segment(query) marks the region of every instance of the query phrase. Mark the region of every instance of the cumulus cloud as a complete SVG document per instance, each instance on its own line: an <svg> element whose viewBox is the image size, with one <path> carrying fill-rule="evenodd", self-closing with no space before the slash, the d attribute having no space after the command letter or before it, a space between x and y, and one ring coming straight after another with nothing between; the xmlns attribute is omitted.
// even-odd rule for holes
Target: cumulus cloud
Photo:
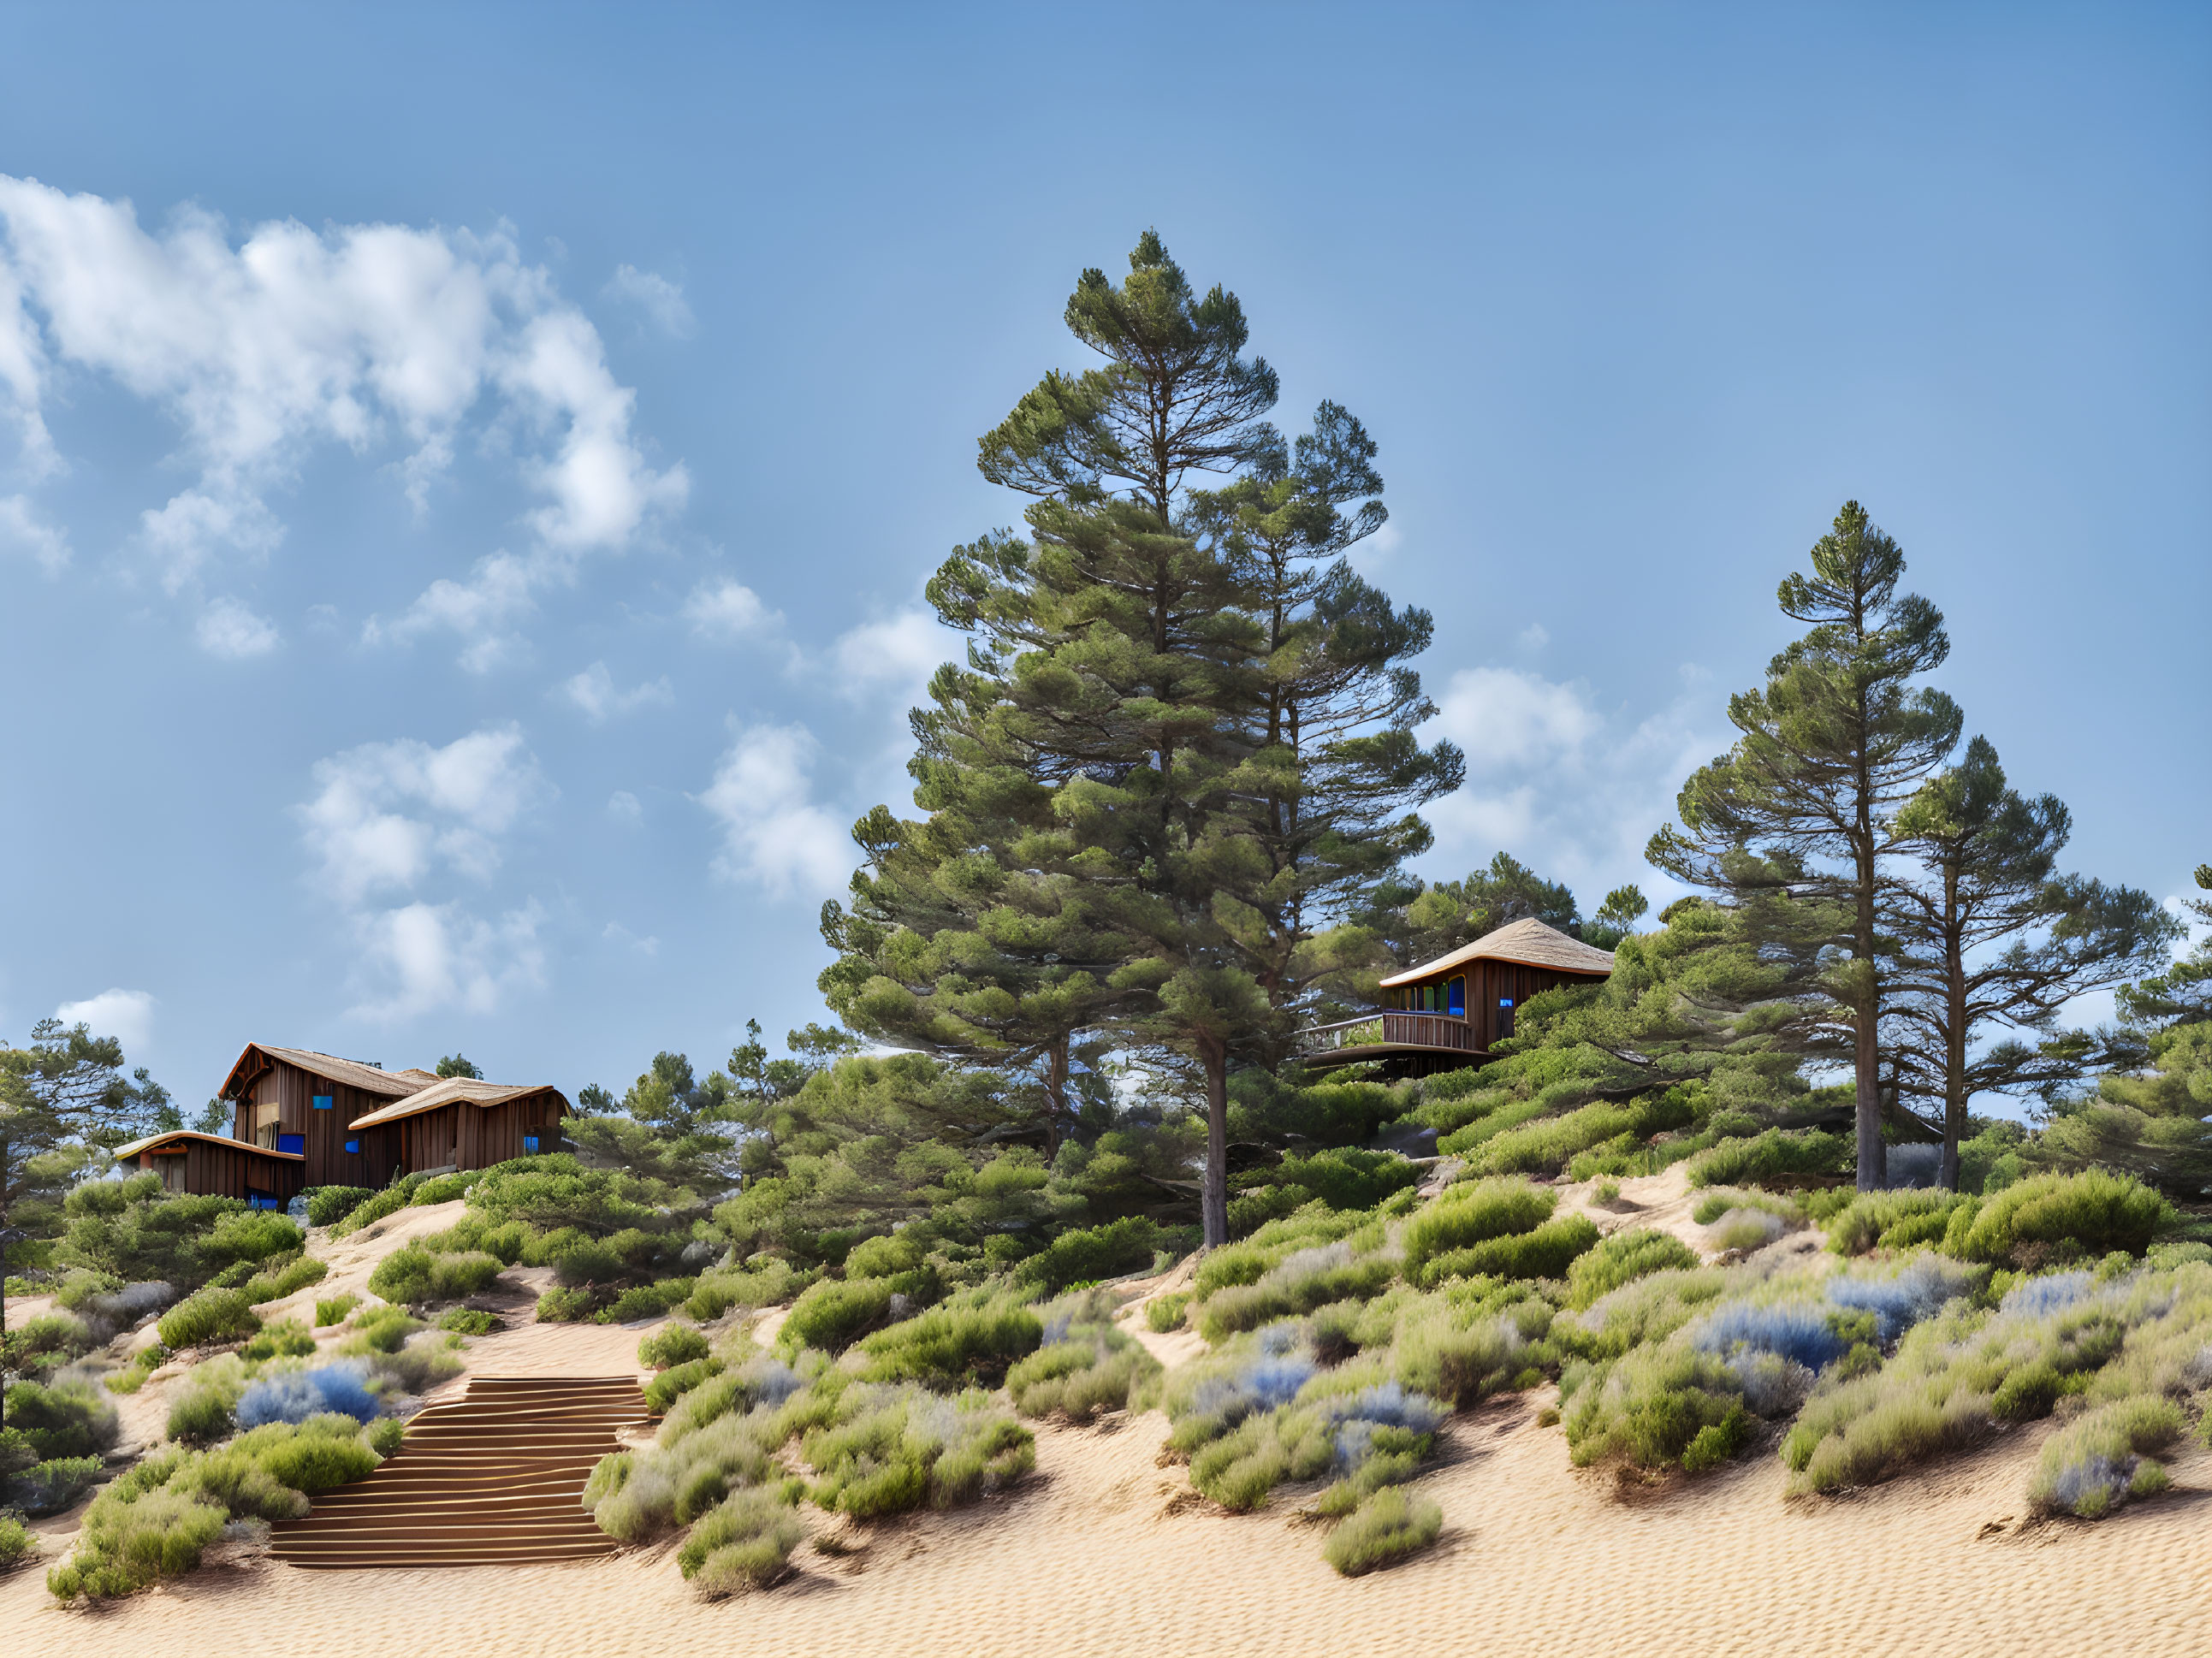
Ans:
<svg viewBox="0 0 2212 1658"><path fill-rule="evenodd" d="M727 579L700 585L684 604L684 614L699 634L727 641L768 632L781 625L783 619L780 612L769 610L750 588L733 580Z"/></svg>
<svg viewBox="0 0 2212 1658"><path fill-rule="evenodd" d="M235 240L222 220L195 208L179 211L158 234L142 228L131 203L0 175L0 418L15 429L23 466L37 477L61 469L44 416L65 373L104 376L164 412L181 432L180 459L198 474L168 501L144 509L140 539L173 592L225 554L267 555L283 535L266 498L318 446L338 444L364 456L399 449L398 473L418 508L452 463L465 422L481 414L500 434L539 502L527 515L538 545L487 592L513 610L516 574L523 590L567 578L580 554L626 545L653 515L680 507L689 487L683 465L653 466L633 431L635 395L610 373L600 337L580 312L560 298L546 270L524 263L512 235L376 224L310 228L290 220L253 226ZM428 594L416 626L463 625L466 611L447 594Z"/></svg>
<svg viewBox="0 0 2212 1658"><path fill-rule="evenodd" d="M811 774L818 745L804 726L737 727L708 787L698 799L720 826L725 843L713 866L722 878L758 885L771 894L823 893L842 889L850 875L851 855L846 826L814 801Z"/></svg>
<svg viewBox="0 0 2212 1658"><path fill-rule="evenodd" d="M241 660L269 654L281 641L276 628L239 600L225 597L211 600L197 625L198 643L210 653L223 659Z"/></svg>
<svg viewBox="0 0 2212 1658"><path fill-rule="evenodd" d="M633 793L617 789L610 797L605 808L608 816L617 823L628 826L634 826L642 822L642 805Z"/></svg>
<svg viewBox="0 0 2212 1658"><path fill-rule="evenodd" d="M499 871L511 831L552 793L517 726L479 729L439 748L413 738L364 744L329 757L314 767L316 794L295 810L323 890L343 914L360 953L365 999L356 1011L374 1017L398 1018L435 1008L486 1012L512 992L543 982L542 910L532 899L487 920L456 897L437 896L434 888L458 881L481 887Z"/></svg>
<svg viewBox="0 0 2212 1658"><path fill-rule="evenodd" d="M688 338L695 329L695 319L680 285L658 274L625 264L619 265L604 289L606 295L631 306L654 326L674 339Z"/></svg>
<svg viewBox="0 0 2212 1658"><path fill-rule="evenodd" d="M601 725L612 717L629 714L647 706L667 706L675 701L672 683L665 676L625 690L617 688L605 662L596 662L561 683L556 693L584 714L592 725Z"/></svg>
<svg viewBox="0 0 2212 1658"><path fill-rule="evenodd" d="M50 574L58 573L70 560L70 548L64 531L41 520L27 496L17 495L0 498L0 550L28 552Z"/></svg>
<svg viewBox="0 0 2212 1658"><path fill-rule="evenodd" d="M1468 780L1460 791L1425 809L1437 835L1437 850L1424 861L1438 873L1456 874L1503 848L1553 878L1566 880L1588 903L1609 886L1632 880L1650 891L1663 884L1642 858L1648 837L1673 815L1675 793L1690 772L1727 745L1726 727L1697 667L1685 667L1675 699L1634 724L1601 707L1586 681L1556 682L1519 670L1480 667L1454 673L1437 696L1438 717L1422 735L1449 738L1467 752Z"/></svg>
<svg viewBox="0 0 2212 1658"><path fill-rule="evenodd" d="M157 999L148 992L111 987L87 999L64 1003L56 1009L55 1017L66 1025L87 1024L94 1036L112 1036L120 1042L127 1057L143 1047L150 1038L152 1015Z"/></svg>
<svg viewBox="0 0 2212 1658"><path fill-rule="evenodd" d="M960 635L943 627L933 612L915 606L890 617L860 624L839 636L830 654L840 680L849 689L895 688L904 692L908 701L919 701L938 665L959 656L963 647Z"/></svg>

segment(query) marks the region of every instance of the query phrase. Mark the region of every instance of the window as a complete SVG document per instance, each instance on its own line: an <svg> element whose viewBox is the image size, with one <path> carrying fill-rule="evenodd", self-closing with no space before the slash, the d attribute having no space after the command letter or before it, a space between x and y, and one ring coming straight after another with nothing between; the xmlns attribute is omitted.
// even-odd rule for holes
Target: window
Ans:
<svg viewBox="0 0 2212 1658"><path fill-rule="evenodd" d="M312 1096L313 1108L319 1110L328 1110L333 1108L332 1096L325 1094L319 1094Z"/></svg>
<svg viewBox="0 0 2212 1658"><path fill-rule="evenodd" d="M283 1207L279 1199L271 1194L250 1188L247 1198L250 1207L258 1210L277 1210Z"/></svg>
<svg viewBox="0 0 2212 1658"><path fill-rule="evenodd" d="M1452 1015L1463 1017L1466 1011L1466 980L1462 977L1455 977L1449 981L1447 987L1447 1011Z"/></svg>
<svg viewBox="0 0 2212 1658"><path fill-rule="evenodd" d="M279 1133L276 1136L276 1150L281 1152L294 1153L305 1153L305 1138L303 1134Z"/></svg>
<svg viewBox="0 0 2212 1658"><path fill-rule="evenodd" d="M1514 1034L1514 1000L1510 998L1501 998L1498 1003L1498 1035L1500 1039L1510 1037Z"/></svg>
<svg viewBox="0 0 2212 1658"><path fill-rule="evenodd" d="M349 1138L343 1142L343 1150L349 1154L359 1154L361 1143L358 1138Z"/></svg>
<svg viewBox="0 0 2212 1658"><path fill-rule="evenodd" d="M526 1154L535 1154L538 1152L540 1145L540 1136L536 1133L526 1133L523 1137L523 1149Z"/></svg>

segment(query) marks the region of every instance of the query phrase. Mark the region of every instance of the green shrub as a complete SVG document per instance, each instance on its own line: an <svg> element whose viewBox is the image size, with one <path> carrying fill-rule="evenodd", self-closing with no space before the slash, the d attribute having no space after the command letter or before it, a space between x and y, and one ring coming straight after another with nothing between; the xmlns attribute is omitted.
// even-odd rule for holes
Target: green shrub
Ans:
<svg viewBox="0 0 2212 1658"><path fill-rule="evenodd" d="M1301 1201L1317 1199L1337 1210L1351 1212L1371 1210L1395 1193L1419 1184L1422 1170L1398 1153L1340 1145L1304 1155L1288 1153L1267 1175L1271 1184L1298 1189Z"/></svg>
<svg viewBox="0 0 2212 1658"><path fill-rule="evenodd" d="M885 1382L911 1382L941 1389L951 1389L981 1381L999 1382L1014 1361L1036 1350L1042 1338L1042 1324L1029 1308L996 1301L979 1306L937 1308L868 1336L860 1344L870 1359L863 1373L872 1381Z"/></svg>
<svg viewBox="0 0 2212 1658"><path fill-rule="evenodd" d="M1332 1531L1323 1549L1324 1558L1339 1573L1351 1577L1391 1565L1434 1544L1443 1525L1441 1508L1431 1500L1391 1487L1376 1491Z"/></svg>
<svg viewBox="0 0 2212 1658"><path fill-rule="evenodd" d="M287 1319L265 1327L239 1349L241 1358L259 1363L277 1357L305 1357L316 1352L316 1342L311 1331L298 1321Z"/></svg>
<svg viewBox="0 0 2212 1658"><path fill-rule="evenodd" d="M137 1351L125 1369L106 1376L105 1383L110 1392L121 1395L135 1394L148 1379L171 1355L157 1340Z"/></svg>
<svg viewBox="0 0 2212 1658"><path fill-rule="evenodd" d="M707 1339L696 1329L688 1325L672 1323L641 1339L637 1351L640 1365L656 1370L664 1370L707 1357L710 1350Z"/></svg>
<svg viewBox="0 0 2212 1658"><path fill-rule="evenodd" d="M701 1276L684 1309L686 1315L700 1322L712 1322L734 1309L750 1309L790 1301L807 1285L809 1277L777 1258L760 1258L743 1269L717 1269Z"/></svg>
<svg viewBox="0 0 2212 1658"><path fill-rule="evenodd" d="M84 1457L105 1453L115 1444L119 1433L119 1418L113 1405L89 1381L64 1380L47 1385L28 1381L14 1382L5 1388L5 1413L8 1428L21 1435L24 1443L38 1460Z"/></svg>
<svg viewBox="0 0 2212 1658"><path fill-rule="evenodd" d="M453 1350L459 1345L459 1337L447 1333L426 1333L415 1337L393 1351L371 1355L369 1361L372 1370L407 1394L420 1394L460 1373L464 1367L463 1359Z"/></svg>
<svg viewBox="0 0 2212 1658"><path fill-rule="evenodd" d="M725 1369L721 1360L703 1355L663 1370L644 1389L644 1399L647 1410L655 1416L664 1415L673 1403L684 1394Z"/></svg>
<svg viewBox="0 0 2212 1658"><path fill-rule="evenodd" d="M38 1552L38 1538L21 1520L0 1515L0 1571L9 1570L27 1560Z"/></svg>
<svg viewBox="0 0 2212 1658"><path fill-rule="evenodd" d="M1670 1234L1646 1230L1622 1231L1602 1240L1573 1262L1568 1272L1569 1305L1577 1309L1586 1309L1602 1296L1639 1278L1658 1271L1694 1269L1701 1264L1698 1254Z"/></svg>
<svg viewBox="0 0 2212 1658"><path fill-rule="evenodd" d="M1773 1215L1790 1227L1803 1224L1807 1213L1800 1203L1791 1197L1751 1188L1717 1187L1707 1188L1692 1206L1692 1218L1698 1225L1710 1226L1734 1210L1754 1210ZM1852 1195L1848 1190L1838 1193L1846 1207Z"/></svg>
<svg viewBox="0 0 2212 1658"><path fill-rule="evenodd" d="M23 1448L22 1436L11 1428L0 1430L0 1471L13 1470L0 1477L0 1506L35 1515L58 1513L69 1509L98 1482L106 1465L100 1455L52 1457L33 1461L21 1460L35 1455Z"/></svg>
<svg viewBox="0 0 2212 1658"><path fill-rule="evenodd" d="M377 1467L381 1459L350 1416L332 1413L311 1417L295 1427L280 1423L252 1430L235 1442L238 1449L252 1456L281 1485L302 1493L313 1493L360 1479Z"/></svg>
<svg viewBox="0 0 2212 1658"><path fill-rule="evenodd" d="M696 1280L688 1276L623 1289L610 1305L597 1315L601 1323L625 1323L644 1319L661 1317L686 1302L694 1292Z"/></svg>
<svg viewBox="0 0 2212 1658"><path fill-rule="evenodd" d="M839 1401L836 1419L805 1433L802 1452L821 1476L812 1494L818 1505L863 1520L928 1507L946 1508L966 1503L1027 1473L1034 1465L1034 1436L992 1404L988 1394L971 1391L951 1401L910 1387L890 1388L864 1385L848 1389Z"/></svg>
<svg viewBox="0 0 2212 1658"><path fill-rule="evenodd" d="M890 1278L922 1267L927 1254L919 1241L908 1233L896 1233L865 1240L854 1247L845 1258L844 1272L848 1279Z"/></svg>
<svg viewBox="0 0 2212 1658"><path fill-rule="evenodd" d="M167 1437L185 1445L205 1447L229 1436L235 1429L234 1415L240 1388L203 1384L185 1388L172 1402L166 1423Z"/></svg>
<svg viewBox="0 0 2212 1658"><path fill-rule="evenodd" d="M827 1280L816 1284L799 1297L787 1316L779 1339L787 1345L800 1345L833 1353L842 1351L888 1316L894 1291L888 1279Z"/></svg>
<svg viewBox="0 0 2212 1658"><path fill-rule="evenodd" d="M678 1554L679 1569L703 1597L714 1599L770 1586L787 1572L789 1557L806 1533L787 1496L779 1488L741 1491L726 1499L696 1523Z"/></svg>
<svg viewBox="0 0 2212 1658"><path fill-rule="evenodd" d="M2030 1491L2031 1503L2039 1513L2065 1512L2086 1519L2101 1518L2125 1502L2165 1491L2171 1483L2164 1467L2152 1457L2180 1438L2186 1426L2181 1412L2172 1401L2158 1396L2136 1396L2105 1406L2066 1427L2046 1442Z"/></svg>
<svg viewBox="0 0 2212 1658"><path fill-rule="evenodd" d="M1145 1217L1127 1217L1099 1228L1066 1231L1043 1250L1024 1260L1015 1269L1016 1281L1054 1295L1078 1283L1093 1283L1150 1267L1162 1236L1157 1225Z"/></svg>
<svg viewBox="0 0 2212 1658"><path fill-rule="evenodd" d="M1168 1333L1183 1327L1188 1306L1192 1299L1190 1292L1186 1291L1156 1297L1147 1303L1146 1316L1148 1328L1158 1333Z"/></svg>
<svg viewBox="0 0 2212 1658"><path fill-rule="evenodd" d="M1861 1193L1830 1218L1827 1224L1831 1249L1845 1256L1861 1254L1875 1248L1899 1249L1942 1242L1954 1215L1963 1209L1970 1212L1978 1206L1978 1199L1940 1189L1904 1189Z"/></svg>
<svg viewBox="0 0 2212 1658"><path fill-rule="evenodd" d="M410 1337L426 1327L424 1323L398 1306L379 1306L361 1313L353 1324L354 1334L344 1345L344 1351L390 1354L398 1351Z"/></svg>
<svg viewBox="0 0 2212 1658"><path fill-rule="evenodd" d="M536 1306L535 1317L540 1322L579 1322L591 1320L597 1304L595 1295L588 1289L566 1289L556 1285L543 1292Z"/></svg>
<svg viewBox="0 0 2212 1658"><path fill-rule="evenodd" d="M398 1452L404 1441L406 1424L399 1418L386 1417L368 1424L362 1430L362 1440L380 1458L388 1458Z"/></svg>
<svg viewBox="0 0 2212 1658"><path fill-rule="evenodd" d="M1528 1232L1545 1223L1556 1209L1557 1196L1520 1180L1494 1179L1449 1187L1440 1198L1408 1220L1404 1231L1405 1272L1409 1282L1424 1282L1429 1263L1440 1256L1503 1236Z"/></svg>
<svg viewBox="0 0 2212 1658"><path fill-rule="evenodd" d="M1729 1361L1676 1340L1634 1348L1578 1383L1563 1405L1563 1418L1572 1460L1577 1467L1616 1460L1650 1470L1677 1464L1695 1473L1735 1454L1752 1425L1739 1375Z"/></svg>
<svg viewBox="0 0 2212 1658"><path fill-rule="evenodd" d="M497 1278L502 1266L494 1256L478 1252L437 1254L417 1242L411 1242L382 1259L368 1281L370 1292L396 1304L418 1305L458 1300L484 1290Z"/></svg>
<svg viewBox="0 0 2212 1658"><path fill-rule="evenodd" d="M1034 1418L1056 1415L1085 1424L1103 1412L1129 1407L1133 1395L1161 1373L1158 1362L1115 1323L1115 1302L1103 1291L1070 1296L1039 1309L1044 1325L1045 1344L1012 1366L1006 1376L1006 1386L1018 1411Z"/></svg>
<svg viewBox="0 0 2212 1658"><path fill-rule="evenodd" d="M1230 1333L1257 1328L1283 1317L1305 1314L1329 1303L1375 1297L1397 1276L1397 1263L1385 1255L1355 1256L1349 1240L1334 1242L1284 1254L1256 1283L1229 1286L1209 1297L1198 1309L1198 1326L1211 1341L1218 1341Z"/></svg>
<svg viewBox="0 0 2212 1658"><path fill-rule="evenodd" d="M317 1327L330 1327L342 1323L355 1307L360 1304L360 1297L349 1291L331 1298L317 1300L315 1309L315 1321Z"/></svg>
<svg viewBox="0 0 2212 1658"><path fill-rule="evenodd" d="M64 1314L44 1314L30 1318L0 1339L0 1363L19 1373L56 1368L88 1351L94 1344L92 1329L81 1319Z"/></svg>
<svg viewBox="0 0 2212 1658"><path fill-rule="evenodd" d="M240 1290L209 1288L197 1292L172 1308L159 1321L159 1336L163 1345L175 1351L242 1339L260 1329L260 1321Z"/></svg>
<svg viewBox="0 0 2212 1658"><path fill-rule="evenodd" d="M60 1600L125 1596L166 1577L179 1576L196 1569L205 1549L221 1534L227 1518L225 1511L162 1488L125 1497L112 1486L93 1502L68 1560L49 1570L47 1582L51 1593Z"/></svg>
<svg viewBox="0 0 2212 1658"><path fill-rule="evenodd" d="M1690 1159L1687 1177L1692 1187L1749 1186L1802 1179L1832 1177L1849 1173L1852 1166L1852 1146L1843 1136L1811 1129L1797 1131L1770 1129L1753 1137L1726 1139Z"/></svg>
<svg viewBox="0 0 2212 1658"><path fill-rule="evenodd" d="M1430 1285L1452 1277L1474 1278L1484 1276L1512 1279L1564 1278L1573 1261L1597 1244L1601 1234L1586 1215L1577 1213L1549 1221L1532 1231L1495 1236L1468 1247L1430 1255L1421 1268L1420 1282Z"/></svg>
<svg viewBox="0 0 2212 1658"><path fill-rule="evenodd" d="M332 1236L343 1236L368 1227L406 1206L410 1187L404 1181L390 1186L366 1199L332 1224Z"/></svg>
<svg viewBox="0 0 2212 1658"><path fill-rule="evenodd" d="M457 1308L445 1312L437 1321L436 1328L465 1336L479 1337L492 1333L501 1327L500 1321L489 1312L476 1309Z"/></svg>
<svg viewBox="0 0 2212 1658"><path fill-rule="evenodd" d="M2054 1260L2098 1257L2117 1249L2141 1256L2170 1218L2165 1203L2154 1190L2128 1176L2094 1169L2072 1175L2046 1175L2022 1181L1987 1199L1946 1240L1946 1249L1967 1260L2034 1266Z"/></svg>
<svg viewBox="0 0 2212 1658"><path fill-rule="evenodd" d="M325 1186L309 1189L304 1193L307 1220L313 1226L329 1226L343 1218L361 1205L376 1195L372 1188L345 1186Z"/></svg>
<svg viewBox="0 0 2212 1658"><path fill-rule="evenodd" d="M301 1254L272 1269L264 1266L242 1287L248 1303L256 1306L285 1297L328 1275L328 1264L319 1260Z"/></svg>

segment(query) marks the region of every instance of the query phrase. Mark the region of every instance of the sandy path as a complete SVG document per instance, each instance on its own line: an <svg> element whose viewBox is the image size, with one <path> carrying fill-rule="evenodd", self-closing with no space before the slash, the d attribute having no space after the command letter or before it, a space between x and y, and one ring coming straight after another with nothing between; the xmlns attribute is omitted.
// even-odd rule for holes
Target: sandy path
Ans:
<svg viewBox="0 0 2212 1658"><path fill-rule="evenodd" d="M216 1568L100 1613L56 1609L33 1570L0 1582L0 1624L11 1649L48 1655L184 1652L490 1655L1041 1655L1313 1653L1654 1655L2045 1653L2203 1654L2212 1596L2212 1456L2198 1449L2175 1464L2176 1491L2101 1524L2020 1527L2020 1498L2039 1430L1923 1477L1838 1503L1786 1504L1776 1462L1759 1458L1681 1496L1624 1503L1607 1478L1571 1472L1558 1431L1533 1425L1534 1399L1507 1400L1453 1424L1442 1467L1421 1484L1443 1504L1448 1527L1440 1546L1408 1566L1352 1582L1335 1577L1291 1504L1252 1516L1227 1516L1189 1499L1181 1470L1155 1466L1164 1423L1151 1415L1107 1431L1041 1431L1038 1475L1016 1493L974 1510L878 1527L859 1553L838 1560L803 1551L804 1576L767 1595L711 1606L691 1600L665 1549L580 1566L318 1573L267 1564ZM605 1358L592 1343L635 1333L562 1332L580 1361Z"/></svg>

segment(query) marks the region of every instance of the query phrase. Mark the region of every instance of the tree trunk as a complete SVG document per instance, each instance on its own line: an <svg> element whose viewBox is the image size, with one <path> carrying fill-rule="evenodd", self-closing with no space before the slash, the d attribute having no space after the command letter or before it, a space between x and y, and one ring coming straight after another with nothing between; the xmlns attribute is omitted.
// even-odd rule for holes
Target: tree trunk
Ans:
<svg viewBox="0 0 2212 1658"><path fill-rule="evenodd" d="M1066 1093L1069 1066L1069 1037L1064 1033L1053 1040L1047 1048L1046 1088L1048 1096L1045 1155L1048 1163L1055 1158L1060 1138L1060 1121L1066 1110Z"/></svg>
<svg viewBox="0 0 2212 1658"><path fill-rule="evenodd" d="M1875 963L1875 878L1870 823L1867 825L1858 860L1853 994L1855 1021L1855 1095L1856 1139L1856 1187L1863 1192L1881 1189L1886 1183L1886 1156L1882 1139L1879 1074L1879 1041L1880 995ZM1862 823L1866 823L1867 806L1862 796Z"/></svg>
<svg viewBox="0 0 2212 1658"><path fill-rule="evenodd" d="M1957 870L1955 865L1945 869L1946 1031L1945 1073L1945 1118L1940 1182L1946 1189L1957 1191L1960 1169L1959 1147L1966 1121L1968 1103L1965 1079L1966 1060L1966 984L1957 911Z"/></svg>
<svg viewBox="0 0 2212 1658"><path fill-rule="evenodd" d="M1198 1046L1205 1072L1207 1105L1207 1151L1201 1199L1203 1242L1209 1249L1225 1244L1228 1241L1226 1182L1226 1056L1224 1046L1214 1038L1204 1038Z"/></svg>

